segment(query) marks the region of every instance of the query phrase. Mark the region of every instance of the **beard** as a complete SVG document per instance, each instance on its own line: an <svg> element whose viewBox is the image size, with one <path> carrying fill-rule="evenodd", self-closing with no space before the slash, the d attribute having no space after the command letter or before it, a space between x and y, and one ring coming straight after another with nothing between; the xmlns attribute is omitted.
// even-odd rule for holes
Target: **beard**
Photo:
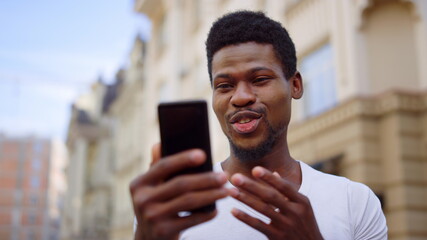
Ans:
<svg viewBox="0 0 427 240"><path fill-rule="evenodd" d="M233 153L240 161L245 162L252 162L254 163L264 157L269 153L270 153L279 140L286 128L285 125L287 124L280 124L280 126L274 129L264 118L267 128L267 135L264 141L254 147L250 148L246 148L240 147L235 144L230 137L227 136L229 141L230 146Z"/></svg>

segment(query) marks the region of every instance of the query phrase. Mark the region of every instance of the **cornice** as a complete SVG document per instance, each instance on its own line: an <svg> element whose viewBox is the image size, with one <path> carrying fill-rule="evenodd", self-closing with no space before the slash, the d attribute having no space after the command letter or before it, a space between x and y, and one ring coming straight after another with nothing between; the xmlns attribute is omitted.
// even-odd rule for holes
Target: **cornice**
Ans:
<svg viewBox="0 0 427 240"><path fill-rule="evenodd" d="M427 92L408 92L395 90L375 96L365 97L367 96L353 98L318 116L306 120L302 122L290 125L288 137L290 143L299 141L328 130L336 126L349 121L352 119L361 117L372 118L379 118L392 113L400 112L421 113L425 113L427 109Z"/></svg>

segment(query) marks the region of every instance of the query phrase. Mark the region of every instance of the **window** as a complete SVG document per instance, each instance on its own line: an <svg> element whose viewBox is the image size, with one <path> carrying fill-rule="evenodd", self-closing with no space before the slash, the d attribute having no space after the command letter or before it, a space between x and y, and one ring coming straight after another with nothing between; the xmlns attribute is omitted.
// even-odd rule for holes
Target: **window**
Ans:
<svg viewBox="0 0 427 240"><path fill-rule="evenodd" d="M37 217L35 212L30 212L28 215L28 223L31 224L35 224L36 222L36 217Z"/></svg>
<svg viewBox="0 0 427 240"><path fill-rule="evenodd" d="M39 171L41 167L41 162L39 158L33 158L32 161L32 169L36 171Z"/></svg>
<svg viewBox="0 0 427 240"><path fill-rule="evenodd" d="M38 141L35 141L33 144L33 150L36 154L40 154L42 152L42 148L43 148L42 142Z"/></svg>
<svg viewBox="0 0 427 240"><path fill-rule="evenodd" d="M30 182L31 187L36 188L38 188L40 185L40 181L39 177L35 176L32 176Z"/></svg>
<svg viewBox="0 0 427 240"><path fill-rule="evenodd" d="M30 195L30 203L33 205L37 205L38 203L38 198L37 194L34 194L34 193Z"/></svg>
<svg viewBox="0 0 427 240"><path fill-rule="evenodd" d="M329 43L302 59L300 66L301 73L303 78L304 86L304 115L307 117L319 114L331 108L337 103L336 88L336 80L333 55L333 51Z"/></svg>

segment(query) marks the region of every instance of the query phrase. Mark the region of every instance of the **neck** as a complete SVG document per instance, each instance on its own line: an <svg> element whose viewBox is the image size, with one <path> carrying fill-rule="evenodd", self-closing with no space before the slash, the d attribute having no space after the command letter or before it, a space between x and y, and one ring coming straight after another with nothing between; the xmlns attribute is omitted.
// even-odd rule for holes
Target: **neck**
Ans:
<svg viewBox="0 0 427 240"><path fill-rule="evenodd" d="M231 151L230 157L222 163L222 168L228 173L230 177L236 173L240 173L245 175L252 178L251 170L256 166L260 166L265 168L272 172L277 172L281 177L290 181L297 185L301 185L301 172L300 167L298 162L293 159L290 155L288 147L286 138L282 137L283 140L276 143L272 150L267 154L261 158L253 161L245 161L244 159L240 159Z"/></svg>

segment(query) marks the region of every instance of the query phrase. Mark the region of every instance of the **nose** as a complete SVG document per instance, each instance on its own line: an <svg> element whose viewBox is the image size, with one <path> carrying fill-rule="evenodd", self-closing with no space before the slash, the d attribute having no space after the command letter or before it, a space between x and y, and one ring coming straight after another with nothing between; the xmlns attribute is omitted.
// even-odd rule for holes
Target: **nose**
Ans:
<svg viewBox="0 0 427 240"><path fill-rule="evenodd" d="M244 82L239 82L237 85L230 102L234 107L244 107L252 105L256 100L256 96L251 87L248 83Z"/></svg>

